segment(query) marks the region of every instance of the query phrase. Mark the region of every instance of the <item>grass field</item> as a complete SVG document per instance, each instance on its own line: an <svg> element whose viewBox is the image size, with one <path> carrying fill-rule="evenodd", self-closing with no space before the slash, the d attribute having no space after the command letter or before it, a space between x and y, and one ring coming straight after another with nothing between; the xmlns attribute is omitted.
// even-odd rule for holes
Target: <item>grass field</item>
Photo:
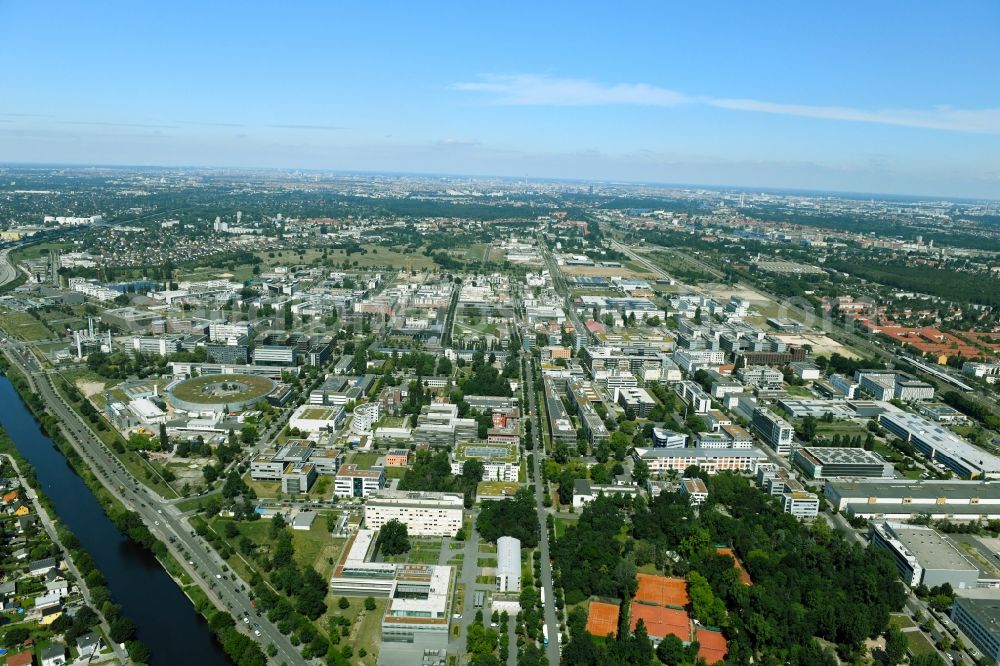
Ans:
<svg viewBox="0 0 1000 666"><path fill-rule="evenodd" d="M377 462L380 456L376 453L356 452L349 458L349 462L356 464L362 469L368 469Z"/></svg>
<svg viewBox="0 0 1000 666"><path fill-rule="evenodd" d="M54 334L41 322L26 312L11 312L5 311L0 316L0 326L9 336L26 341L35 341L49 338Z"/></svg>
<svg viewBox="0 0 1000 666"><path fill-rule="evenodd" d="M437 564L440 557L442 542L440 539L417 539L415 538L410 540L411 547L408 552L399 555L387 556L385 561L400 563L427 564Z"/></svg>
<svg viewBox="0 0 1000 666"><path fill-rule="evenodd" d="M897 627L897 628L904 629L917 626L908 616L901 614L890 614L890 624Z"/></svg>
<svg viewBox="0 0 1000 666"><path fill-rule="evenodd" d="M921 631L905 631L904 635L907 641L907 649L911 655L915 657L930 654L935 654L936 650L934 646L928 638Z"/></svg>

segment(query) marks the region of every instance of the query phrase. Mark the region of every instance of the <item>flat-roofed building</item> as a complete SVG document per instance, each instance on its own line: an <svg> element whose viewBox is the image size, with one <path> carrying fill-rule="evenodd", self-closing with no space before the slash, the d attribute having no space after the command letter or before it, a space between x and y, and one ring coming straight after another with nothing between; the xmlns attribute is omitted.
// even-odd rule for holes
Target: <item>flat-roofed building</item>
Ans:
<svg viewBox="0 0 1000 666"><path fill-rule="evenodd" d="M699 414L707 414L711 409L711 396L703 390L699 384L693 381L687 380L679 382L675 385L675 391L694 413Z"/></svg>
<svg viewBox="0 0 1000 666"><path fill-rule="evenodd" d="M819 497L814 493L803 491L792 491L781 494L782 506L784 511L798 518L809 520L816 518L818 514L820 506Z"/></svg>
<svg viewBox="0 0 1000 666"><path fill-rule="evenodd" d="M308 463L288 463L281 474L282 493L295 494L306 493L310 488L317 475L315 465Z"/></svg>
<svg viewBox="0 0 1000 666"><path fill-rule="evenodd" d="M803 447L795 450L792 461L803 470L810 478L817 479L844 477L865 477L892 478L894 474L893 466L877 453L860 448L828 447Z"/></svg>
<svg viewBox="0 0 1000 666"><path fill-rule="evenodd" d="M960 596L955 599L951 612L951 617L958 628L968 636L983 655L995 662L1000 662L1000 614L1000 597L980 598L969 598Z"/></svg>
<svg viewBox="0 0 1000 666"><path fill-rule="evenodd" d="M464 501L461 495L453 493L381 490L367 498L364 510L366 527L373 529L381 529L389 520L396 520L407 525L409 534L416 536L454 536L462 526L464 506Z"/></svg>
<svg viewBox="0 0 1000 666"><path fill-rule="evenodd" d="M675 449L653 448L648 449L636 448L633 452L633 458L644 460L653 474L661 474L671 471L682 472L692 465L698 466L709 474L714 474L719 471L754 472L758 463L766 459L764 453L757 449L714 449L692 448Z"/></svg>
<svg viewBox="0 0 1000 666"><path fill-rule="evenodd" d="M766 408L761 406L756 408L753 412L751 425L753 429L778 455L787 456L791 453L791 447L794 435L794 430L790 423Z"/></svg>
<svg viewBox="0 0 1000 666"><path fill-rule="evenodd" d="M387 467L406 467L410 464L412 453L409 449L401 448L394 448L387 451L385 458L385 463Z"/></svg>
<svg viewBox="0 0 1000 666"><path fill-rule="evenodd" d="M344 453L338 449L314 449L308 458L309 462L315 466L317 474L327 476L335 476L344 462Z"/></svg>
<svg viewBox="0 0 1000 666"><path fill-rule="evenodd" d="M423 651L446 650L448 641L451 607L455 579L453 567L418 564L401 564L370 561L377 545L377 530L361 529L351 537L335 567L330 583L331 592L336 595L388 598L387 607L382 619L382 643L380 647L380 664L387 656L387 663L412 663L415 649L418 657Z"/></svg>
<svg viewBox="0 0 1000 666"><path fill-rule="evenodd" d="M497 557L496 584L498 592L520 592L521 586L521 545L519 539L508 536L502 536L497 541Z"/></svg>
<svg viewBox="0 0 1000 666"><path fill-rule="evenodd" d="M753 445L753 440L749 432L741 426L736 424L720 425L720 431L729 437L731 441L731 448L751 448Z"/></svg>
<svg viewBox="0 0 1000 666"><path fill-rule="evenodd" d="M340 428L346 417L346 413L343 407L337 406L317 406L305 404L295 410L289 420L289 427L308 433L331 432Z"/></svg>
<svg viewBox="0 0 1000 666"><path fill-rule="evenodd" d="M962 477L1000 479L1000 458L976 446L934 422L922 416L902 411L888 411L879 415L879 423L896 436L911 443L915 449L933 461L941 463Z"/></svg>
<svg viewBox="0 0 1000 666"><path fill-rule="evenodd" d="M687 445L688 435L663 428L658 427L654 427L652 431L651 438L654 448L683 448Z"/></svg>
<svg viewBox="0 0 1000 666"><path fill-rule="evenodd" d="M931 588L948 582L954 590L977 588L980 570L964 556L953 543L947 540L930 527L890 522L872 523L870 529L870 543L887 551L891 554L904 580L911 588L923 584Z"/></svg>
<svg viewBox="0 0 1000 666"><path fill-rule="evenodd" d="M647 418L657 403L645 389L633 387L621 387L616 390L616 400L623 408L630 418Z"/></svg>
<svg viewBox="0 0 1000 666"><path fill-rule="evenodd" d="M484 474L483 478L487 480L517 482L520 468L519 461L519 448L518 444L508 445L470 442L456 446L452 454L451 469L452 473L456 475L461 474L465 462L471 460L478 460L483 464Z"/></svg>
<svg viewBox="0 0 1000 666"><path fill-rule="evenodd" d="M274 459L275 450L261 452L251 461L250 472L252 480L280 480L285 465L282 461Z"/></svg>
<svg viewBox="0 0 1000 666"><path fill-rule="evenodd" d="M622 485L592 484L584 479L578 479L574 481L573 492L573 506L577 508L581 508L601 495L623 495L636 496L640 494L640 490L637 486Z"/></svg>
<svg viewBox="0 0 1000 666"><path fill-rule="evenodd" d="M834 480L825 485L824 494L837 510L852 515L865 518L881 518L900 521L907 520L919 515L927 515L933 520L967 521L1000 519L1000 482L972 481L940 481L932 480L918 481L906 479Z"/></svg>
<svg viewBox="0 0 1000 666"><path fill-rule="evenodd" d="M376 466L368 470L362 470L356 463L342 465L336 476L334 486L334 494L339 497L368 497L384 488L386 479L384 467Z"/></svg>

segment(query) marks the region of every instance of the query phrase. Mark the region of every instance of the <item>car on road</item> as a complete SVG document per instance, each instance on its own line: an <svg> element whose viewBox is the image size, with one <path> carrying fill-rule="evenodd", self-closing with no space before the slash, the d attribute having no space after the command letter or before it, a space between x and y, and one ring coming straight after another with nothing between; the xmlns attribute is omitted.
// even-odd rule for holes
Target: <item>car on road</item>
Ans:
<svg viewBox="0 0 1000 666"><path fill-rule="evenodd" d="M217 574L214 576L218 579L222 579L222 575L221 574Z"/></svg>

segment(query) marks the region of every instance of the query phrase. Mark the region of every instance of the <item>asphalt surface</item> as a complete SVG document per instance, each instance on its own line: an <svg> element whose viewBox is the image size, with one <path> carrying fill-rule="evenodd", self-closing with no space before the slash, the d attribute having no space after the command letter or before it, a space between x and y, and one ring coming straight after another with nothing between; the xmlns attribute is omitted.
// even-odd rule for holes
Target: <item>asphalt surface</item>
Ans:
<svg viewBox="0 0 1000 666"><path fill-rule="evenodd" d="M548 627L549 645L543 648L550 664L558 664L560 660L560 633L554 603L555 596L553 588L546 518L548 513L543 504L544 488L541 467L541 462L545 454L543 440L537 428L533 427L532 432L534 460L533 468L535 487L536 511L540 526L539 548L541 555L541 582L546 595L543 615L544 623ZM529 420L537 423L534 416L537 412L536 398L533 380L532 366L529 362L522 368L529 401Z"/></svg>
<svg viewBox="0 0 1000 666"><path fill-rule="evenodd" d="M303 664L308 663L265 615L257 618L247 593L249 586L231 571L223 571L224 563L209 545L194 533L183 514L176 506L152 492L132 476L69 405L56 392L49 377L32 354L16 344L7 342L6 349L8 357L19 366L62 427L64 433L79 452L102 484L130 510L137 512L151 532L162 541L192 579L198 583L218 608L228 610L237 620L237 627L256 640L264 647L273 642L278 651L273 663ZM248 624L240 620L245 613L251 619ZM260 637L256 635L255 626L259 626Z"/></svg>
<svg viewBox="0 0 1000 666"><path fill-rule="evenodd" d="M8 248L0 251L0 287L4 286L15 279L17 275L16 270L9 260L8 256L12 248Z"/></svg>

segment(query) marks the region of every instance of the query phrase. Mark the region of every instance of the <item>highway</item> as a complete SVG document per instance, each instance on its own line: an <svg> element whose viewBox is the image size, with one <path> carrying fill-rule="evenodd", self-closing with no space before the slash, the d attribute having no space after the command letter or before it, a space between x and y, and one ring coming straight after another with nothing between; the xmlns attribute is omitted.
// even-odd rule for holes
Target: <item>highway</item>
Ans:
<svg viewBox="0 0 1000 666"><path fill-rule="evenodd" d="M34 391L43 399L49 410L59 421L63 433L109 492L130 510L136 512L154 535L161 540L191 578L199 585L218 608L227 610L237 618L237 626L265 647L271 642L278 649L273 663L303 664L307 663L289 641L265 616L257 617L247 594L248 586L234 572L222 570L224 563L209 545L196 535L179 509L147 488L133 477L83 420L57 393L49 377L30 350L11 341L0 338L6 355L28 379ZM244 615L249 619L245 622L239 621Z"/></svg>
<svg viewBox="0 0 1000 666"><path fill-rule="evenodd" d="M13 248L7 248L0 251L0 287L2 287L13 281L18 276L15 268L9 259L9 254Z"/></svg>

